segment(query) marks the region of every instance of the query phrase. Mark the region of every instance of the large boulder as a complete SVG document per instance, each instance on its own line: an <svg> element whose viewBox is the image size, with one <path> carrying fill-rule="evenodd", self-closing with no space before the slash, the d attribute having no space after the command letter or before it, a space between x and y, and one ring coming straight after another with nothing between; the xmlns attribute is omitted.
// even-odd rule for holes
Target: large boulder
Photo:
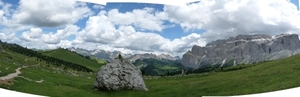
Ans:
<svg viewBox="0 0 300 97"><path fill-rule="evenodd" d="M126 89L135 90L143 90L147 91L148 90L143 80L141 71L139 69L129 62L125 60L121 59L115 59L100 68L96 75L96 80L94 84L95 87L102 90L122 90Z"/></svg>

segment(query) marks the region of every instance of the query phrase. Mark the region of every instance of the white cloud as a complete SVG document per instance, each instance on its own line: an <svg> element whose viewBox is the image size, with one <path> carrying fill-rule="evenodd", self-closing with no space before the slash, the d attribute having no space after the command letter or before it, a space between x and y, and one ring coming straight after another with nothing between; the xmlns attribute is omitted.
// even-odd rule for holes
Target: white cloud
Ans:
<svg viewBox="0 0 300 97"><path fill-rule="evenodd" d="M284 0L205 0L185 6L165 6L162 12L157 11L152 8L136 9L123 13L116 9L104 11L103 6L99 5L91 6L95 9L100 9L99 13L94 15L85 3L75 2L72 0L21 0L16 10L8 10L12 8L8 4L7 7L0 10L0 24L8 27L0 32L1 39L22 44L24 46L39 48L55 48L59 46L64 47L78 47L88 49L102 49L110 51L116 50L129 53L157 52L162 53L167 53L180 56L194 45L199 45L203 46L210 41L222 38L226 38L240 34L245 34L262 33L271 35L275 35L283 33L295 33L300 34L300 14L294 5ZM187 32L192 30L203 29L207 31L202 34L194 33L171 40L156 33L152 33L152 31L162 31L174 24L166 25L165 20L179 25ZM79 20L87 17L86 26L81 28L73 24ZM57 31L44 32L42 27L60 27ZM19 38L15 38L14 32L20 31L26 29ZM76 36L75 40L67 39L72 35ZM0 1L0 6L5 6L5 4Z"/></svg>
<svg viewBox="0 0 300 97"><path fill-rule="evenodd" d="M300 14L295 5L285 0L224 0L220 1L212 0L203 0L203 1L186 6L182 7L176 6L165 6L164 10L168 15L170 21L173 22L178 23L187 31L195 29L203 29L207 31L201 36L209 41L221 38L227 38L231 36L235 36L239 34L246 34L261 33L265 34L274 35L299 30Z"/></svg>
<svg viewBox="0 0 300 97"><path fill-rule="evenodd" d="M110 43L115 40L119 38L120 36L116 29L115 28L114 24L107 20L109 19L104 15L100 15L102 16L94 16L90 17L86 23L86 28L82 31L78 35L80 39L88 42L92 42L105 44Z"/></svg>
<svg viewBox="0 0 300 97"><path fill-rule="evenodd" d="M12 17L12 18L14 22L26 25L33 25L39 27L56 27L63 26L68 24L72 24L85 17L87 17L91 14L90 10L86 5L79 3L77 3L73 0L24 0L20 0L19 4L17 11L15 11Z"/></svg>
<svg viewBox="0 0 300 97"><path fill-rule="evenodd" d="M57 44L64 40L68 40L65 38L67 38L71 35L76 35L78 33L79 27L74 25L67 25L66 28L57 30L57 31L58 32L54 33L51 32L47 34L43 34L41 37L41 40L46 43L51 44Z"/></svg>
<svg viewBox="0 0 300 97"><path fill-rule="evenodd" d="M67 38L72 35L76 35L78 33L79 27L74 25L68 25L63 29L58 29L55 33L51 32L48 33L44 32L43 31L41 28L32 28L28 31L23 32L20 37L21 40L23 40L34 43L36 42L40 42L46 44L44 45L49 44L59 44L61 41L68 40Z"/></svg>
<svg viewBox="0 0 300 97"><path fill-rule="evenodd" d="M15 34L14 33L6 32L1 31L0 34L0 40L3 41L11 41L15 36Z"/></svg>
<svg viewBox="0 0 300 97"><path fill-rule="evenodd" d="M76 41L80 43L80 41L91 42L109 45L119 48L123 47L135 50L150 50L155 48L162 44L162 43L159 42L164 39L164 38L157 34L152 33L136 32L134 28L131 26L121 26L117 29L115 28L115 24L111 22L109 18L104 14L99 15L101 16L93 16L89 18L87 22L86 27L83 31L79 32L80 33L76 40Z"/></svg>
<svg viewBox="0 0 300 97"><path fill-rule="evenodd" d="M0 25L2 25L4 12L3 10L0 10Z"/></svg>
<svg viewBox="0 0 300 97"><path fill-rule="evenodd" d="M92 8L97 9L102 9L106 8L102 5L97 4L92 6L94 7Z"/></svg>
<svg viewBox="0 0 300 97"><path fill-rule="evenodd" d="M191 34L187 36L182 37L179 39L177 38L162 45L161 48L164 51L175 54L185 52L189 50L192 46L197 45L201 46L205 46L206 42L206 40L205 39L201 37L201 35L194 33Z"/></svg>
<svg viewBox="0 0 300 97"><path fill-rule="evenodd" d="M5 3L2 7L3 11L4 9L5 14L3 15L10 16L11 16L11 12L14 10L12 8L11 10L12 4Z"/></svg>
<svg viewBox="0 0 300 97"><path fill-rule="evenodd" d="M121 13L117 10L119 9L113 9L108 12L108 17L111 22L118 25L132 25L139 29L143 30L142 31L146 30L155 31L161 31L165 28L165 24L164 26L163 23L164 18L163 13L157 12L152 8L146 8L142 9L135 9L131 12Z"/></svg>
<svg viewBox="0 0 300 97"><path fill-rule="evenodd" d="M7 16L11 16L11 14L13 10L12 8L11 10L12 4L2 2L2 0L0 0L0 25L2 25L7 24L4 22L7 22Z"/></svg>
<svg viewBox="0 0 300 97"><path fill-rule="evenodd" d="M2 0L0 0L0 6L3 6L4 4Z"/></svg>
<svg viewBox="0 0 300 97"><path fill-rule="evenodd" d="M168 53L174 55L179 55L183 53L189 49L194 45L205 45L205 40L201 38L200 34L193 33L185 37L171 41L168 39L163 37L156 33L144 32L136 31L135 27L128 25L121 25L117 28L114 26L119 25L110 20L109 16L109 12L101 11L97 16L93 16L88 19L85 28L81 31L79 33L76 38L71 44L76 47L86 48L91 49L102 49L111 51L116 50L124 52L133 53L153 53L157 52L162 53Z"/></svg>
<svg viewBox="0 0 300 97"><path fill-rule="evenodd" d="M39 41L39 39L43 33L42 30L43 29L37 28L31 28L30 31L23 32L20 37L20 39L27 41L31 41L35 42Z"/></svg>

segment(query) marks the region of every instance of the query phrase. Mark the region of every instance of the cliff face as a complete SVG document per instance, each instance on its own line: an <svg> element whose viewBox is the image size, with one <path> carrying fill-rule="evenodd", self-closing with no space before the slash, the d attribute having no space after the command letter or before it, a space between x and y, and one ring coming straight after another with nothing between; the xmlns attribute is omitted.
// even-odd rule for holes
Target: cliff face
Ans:
<svg viewBox="0 0 300 97"><path fill-rule="evenodd" d="M286 34L278 35L273 38L271 36L262 34L256 34L254 35L239 35L235 37L231 37L227 39L219 40L214 41L209 43L204 47L197 46L193 46L191 50L185 53L182 58L182 63L184 66L196 69L214 65L215 66L222 66L225 64L235 65L240 64L248 64L252 63L278 59L288 57L292 55L300 53L300 44L299 39L297 34Z"/></svg>

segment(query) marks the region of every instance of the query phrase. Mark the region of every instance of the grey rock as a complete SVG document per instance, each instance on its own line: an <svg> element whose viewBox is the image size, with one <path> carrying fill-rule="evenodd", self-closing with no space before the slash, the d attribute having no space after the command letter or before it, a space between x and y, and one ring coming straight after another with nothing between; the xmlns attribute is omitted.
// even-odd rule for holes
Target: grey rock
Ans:
<svg viewBox="0 0 300 97"><path fill-rule="evenodd" d="M253 35L239 35L235 37L231 37L227 39L218 40L210 42L204 47L197 46L193 46L191 50L185 53L182 58L182 63L184 66L196 69L199 68L203 68L209 66L223 66L224 63L233 63L230 65L243 64L248 64L260 62L264 61L273 60L279 59L291 56L300 53L299 51L300 45L299 38L297 34L283 34L275 36L274 38L268 35L262 34L257 34Z"/></svg>
<svg viewBox="0 0 300 97"><path fill-rule="evenodd" d="M94 85L97 89L108 90L122 90L126 89L137 90L142 90L146 91L148 90L143 80L141 71L132 64L125 60L120 59L116 59L105 65L100 68L96 75L96 80L94 84Z"/></svg>

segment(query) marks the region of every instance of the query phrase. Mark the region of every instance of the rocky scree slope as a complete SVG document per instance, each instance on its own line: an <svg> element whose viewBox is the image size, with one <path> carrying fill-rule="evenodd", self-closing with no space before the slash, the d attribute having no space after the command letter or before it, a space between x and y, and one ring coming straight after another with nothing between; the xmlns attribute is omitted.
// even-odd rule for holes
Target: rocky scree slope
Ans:
<svg viewBox="0 0 300 97"><path fill-rule="evenodd" d="M204 47L193 45L192 49L185 53L182 58L182 64L187 67L194 69L209 67L213 66L214 67L233 66L239 64L248 64L260 62L264 61L273 60L279 59L291 56L300 53L300 45L299 38L297 34L284 34L278 35L274 37L268 35L262 34L256 34L252 35L239 35L235 37L231 37L227 39L220 39L209 43Z"/></svg>

